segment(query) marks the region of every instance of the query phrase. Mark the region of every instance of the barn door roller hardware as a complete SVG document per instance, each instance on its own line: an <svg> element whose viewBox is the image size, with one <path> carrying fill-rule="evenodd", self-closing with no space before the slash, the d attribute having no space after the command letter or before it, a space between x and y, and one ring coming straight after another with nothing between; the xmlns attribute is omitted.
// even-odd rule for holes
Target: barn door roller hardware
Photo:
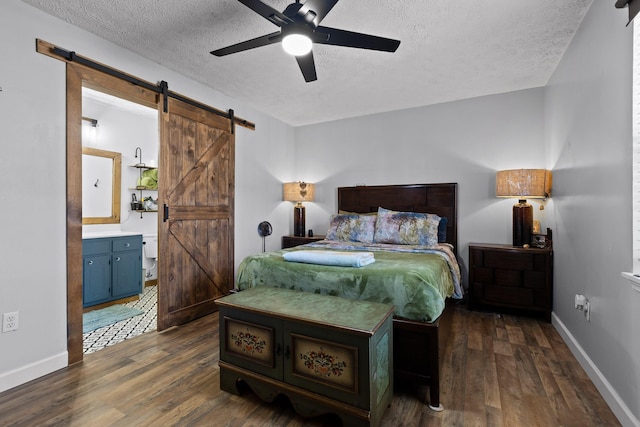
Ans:
<svg viewBox="0 0 640 427"><path fill-rule="evenodd" d="M219 116L229 119L231 122L231 132L234 132L234 123L255 131L255 124L243 119L234 116L232 109L227 112L208 106L169 90L167 81L162 81L156 85L150 83L110 67L104 65L82 56L78 55L73 51L69 51L53 45L50 51L55 55L70 62L74 62L141 87L159 94L163 96L163 111L168 112L168 97L176 99Z"/></svg>

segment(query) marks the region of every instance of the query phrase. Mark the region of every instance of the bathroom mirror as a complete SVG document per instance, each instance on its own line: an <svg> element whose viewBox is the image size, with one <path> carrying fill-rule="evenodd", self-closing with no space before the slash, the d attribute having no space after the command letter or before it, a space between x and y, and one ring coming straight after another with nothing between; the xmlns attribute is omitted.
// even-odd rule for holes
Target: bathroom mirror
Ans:
<svg viewBox="0 0 640 427"><path fill-rule="evenodd" d="M121 183L121 153L87 147L82 147L82 200L83 224L113 224L120 223Z"/></svg>

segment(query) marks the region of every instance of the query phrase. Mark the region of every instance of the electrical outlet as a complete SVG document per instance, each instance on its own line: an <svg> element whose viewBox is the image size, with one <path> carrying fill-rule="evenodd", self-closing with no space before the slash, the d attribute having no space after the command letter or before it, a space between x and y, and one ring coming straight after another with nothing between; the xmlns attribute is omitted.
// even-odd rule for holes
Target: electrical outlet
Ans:
<svg viewBox="0 0 640 427"><path fill-rule="evenodd" d="M3 315L2 332L14 331L18 329L19 312L15 312L5 313Z"/></svg>

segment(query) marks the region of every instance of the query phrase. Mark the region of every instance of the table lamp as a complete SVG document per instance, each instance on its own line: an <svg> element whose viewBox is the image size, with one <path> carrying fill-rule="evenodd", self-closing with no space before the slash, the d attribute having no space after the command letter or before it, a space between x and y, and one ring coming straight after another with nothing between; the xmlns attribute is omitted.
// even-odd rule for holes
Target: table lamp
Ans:
<svg viewBox="0 0 640 427"><path fill-rule="evenodd" d="M283 200L286 201L295 202L294 211L294 236L305 236L305 208L301 203L305 201L314 201L314 184L306 183L301 181L299 182L283 183Z"/></svg>
<svg viewBox="0 0 640 427"><path fill-rule="evenodd" d="M533 209L531 205L527 203L526 198L536 198L545 199L550 196L552 180L552 175L551 171L543 169L515 169L509 170L498 171L496 175L496 197L517 198L518 202L513 207L513 246L522 246L530 243L533 224Z"/></svg>

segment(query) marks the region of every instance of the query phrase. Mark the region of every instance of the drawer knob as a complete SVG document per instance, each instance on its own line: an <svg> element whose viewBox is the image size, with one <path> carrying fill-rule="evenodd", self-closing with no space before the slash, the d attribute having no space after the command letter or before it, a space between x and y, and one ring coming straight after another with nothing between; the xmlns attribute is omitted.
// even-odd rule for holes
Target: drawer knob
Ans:
<svg viewBox="0 0 640 427"><path fill-rule="evenodd" d="M118 255L115 259L118 263L121 259Z"/></svg>
<svg viewBox="0 0 640 427"><path fill-rule="evenodd" d="M88 265L92 265L93 264L93 260L90 260L88 263Z"/></svg>

